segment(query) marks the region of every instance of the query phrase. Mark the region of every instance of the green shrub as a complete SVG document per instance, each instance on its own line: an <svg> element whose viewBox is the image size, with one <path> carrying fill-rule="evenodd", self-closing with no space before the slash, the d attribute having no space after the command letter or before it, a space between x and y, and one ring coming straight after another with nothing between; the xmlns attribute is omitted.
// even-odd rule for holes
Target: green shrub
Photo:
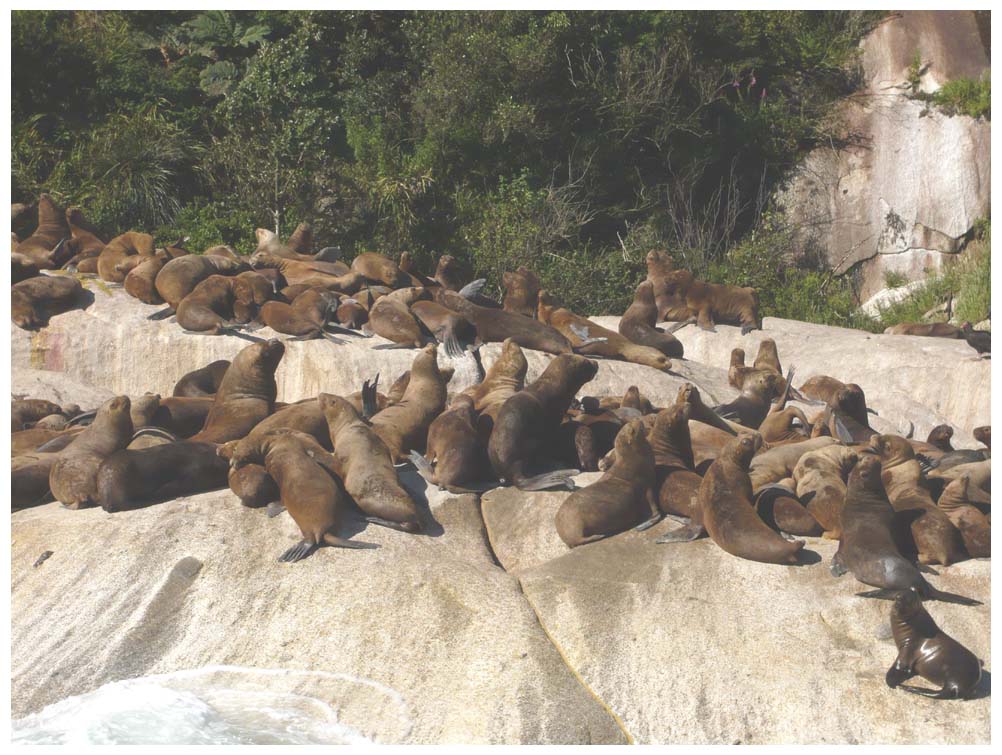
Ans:
<svg viewBox="0 0 1002 755"><path fill-rule="evenodd" d="M932 102L950 115L963 114L976 119L983 117L990 121L991 95L990 73L986 71L979 80L968 78L960 78L947 82L931 96Z"/></svg>
<svg viewBox="0 0 1002 755"><path fill-rule="evenodd" d="M258 225L254 214L245 209L231 206L223 202L194 202L180 210L171 224L157 228L154 234L158 244L170 243L179 238L188 237L185 247L192 252L201 253L211 246L226 244L234 248L240 254L250 254L257 246L254 231Z"/></svg>
<svg viewBox="0 0 1002 755"><path fill-rule="evenodd" d="M887 270L884 274L884 279L885 287L892 289L901 287L908 284L908 280L906 276L898 272Z"/></svg>

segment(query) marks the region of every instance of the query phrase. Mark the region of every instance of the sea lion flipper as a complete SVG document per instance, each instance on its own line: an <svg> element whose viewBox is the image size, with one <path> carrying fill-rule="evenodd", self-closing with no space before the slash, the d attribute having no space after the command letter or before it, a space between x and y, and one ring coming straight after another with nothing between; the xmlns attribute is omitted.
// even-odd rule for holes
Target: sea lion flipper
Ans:
<svg viewBox="0 0 1002 755"><path fill-rule="evenodd" d="M914 677L914 672L902 665L900 656L888 670L885 676L885 682L888 687L892 689L896 688L902 682Z"/></svg>
<svg viewBox="0 0 1002 755"><path fill-rule="evenodd" d="M325 533L324 538L324 542L331 547L336 547L352 549L376 549L381 547L377 544L341 538L330 533Z"/></svg>
<svg viewBox="0 0 1002 755"><path fill-rule="evenodd" d="M319 546L313 543L309 543L305 540L298 543L287 550L277 559L281 562L291 563L299 561L311 555Z"/></svg>
<svg viewBox="0 0 1002 755"><path fill-rule="evenodd" d="M845 565L839 552L836 551L832 558L830 565L830 573L837 578L842 576L849 572L846 565Z"/></svg>
<svg viewBox="0 0 1002 755"><path fill-rule="evenodd" d="M323 330L363 338L370 338L371 335L339 325L335 323L328 323L324 323Z"/></svg>
<svg viewBox="0 0 1002 755"><path fill-rule="evenodd" d="M370 419L378 412L377 393L377 388L379 377L378 372L370 385L368 380L364 381L361 391L361 396L363 411L362 413L363 419Z"/></svg>
<svg viewBox="0 0 1002 755"><path fill-rule="evenodd" d="M366 516L365 521L402 532L412 533L420 531L420 527L417 523L409 522L398 522L375 516ZM357 542L355 541L347 541L350 542Z"/></svg>
<svg viewBox="0 0 1002 755"><path fill-rule="evenodd" d="M669 334L672 334L677 331L688 325L693 324L697 322L697 317L691 317L684 320L680 321L668 328L666 332Z"/></svg>
<svg viewBox="0 0 1002 755"><path fill-rule="evenodd" d="M936 699L948 699L958 697L957 690L952 688L945 687L940 690L935 690L908 685L900 685L900 689L907 691L911 693Z"/></svg>
<svg viewBox="0 0 1002 755"><path fill-rule="evenodd" d="M634 527L634 531L644 531L650 528L659 522L664 518L662 514L658 514L650 517L649 519Z"/></svg>
<svg viewBox="0 0 1002 755"><path fill-rule="evenodd" d="M690 542L696 540L704 534L704 529L701 525L691 524L685 527L671 531L655 541L656 543L660 544L684 542Z"/></svg>
<svg viewBox="0 0 1002 755"><path fill-rule="evenodd" d="M446 355L452 358L457 358L463 354L463 350L457 338L454 333L450 332L445 337L444 343Z"/></svg>
<svg viewBox="0 0 1002 755"><path fill-rule="evenodd" d="M163 320L175 314L175 309L172 307L167 307L164 309L149 315L147 319L156 321L157 320Z"/></svg>
<svg viewBox="0 0 1002 755"><path fill-rule="evenodd" d="M172 433L162 428L154 426L146 426L138 428L133 434L132 439L133 441L140 437L148 435L152 435L165 438L172 442L177 442L178 438Z"/></svg>
<svg viewBox="0 0 1002 755"><path fill-rule="evenodd" d="M982 605L981 601L976 600L952 593L941 591L928 585L923 599L934 600L961 605L970 606Z"/></svg>
<svg viewBox="0 0 1002 755"><path fill-rule="evenodd" d="M838 439L844 443L850 444L854 442L853 436L846 427L844 423L839 418L837 413L833 413L833 419Z"/></svg>
<svg viewBox="0 0 1002 755"><path fill-rule="evenodd" d="M321 330L321 334L324 339L330 342L339 345L344 344L347 342L343 339L338 338L325 330Z"/></svg>
<svg viewBox="0 0 1002 755"><path fill-rule="evenodd" d="M266 513L269 518L273 518L281 514L286 511L286 507L279 501L271 501L266 508Z"/></svg>
<svg viewBox="0 0 1002 755"><path fill-rule="evenodd" d="M885 600L894 600L900 591L887 588L883 588L859 593L855 594L859 597L871 598Z"/></svg>
<svg viewBox="0 0 1002 755"><path fill-rule="evenodd" d="M411 461L414 465L420 475L427 481L432 484L436 484L433 479L433 467L430 461L416 450L411 450L409 456Z"/></svg>
<svg viewBox="0 0 1002 755"><path fill-rule="evenodd" d="M91 424L86 420L93 420L97 414L97 410L90 410L92 411L83 412L70 419L66 424L67 427L73 426L79 424Z"/></svg>
<svg viewBox="0 0 1002 755"><path fill-rule="evenodd" d="M516 483L516 487L520 490L527 491L541 491L556 488L565 488L569 490L575 489L573 480L571 478L575 475L580 474L580 470L574 469L564 469L546 473L524 479Z"/></svg>
<svg viewBox="0 0 1002 755"><path fill-rule="evenodd" d="M469 283L459 290L458 294L464 298L469 299L477 295L482 289L486 283L486 278L480 278L482 279L477 279Z"/></svg>

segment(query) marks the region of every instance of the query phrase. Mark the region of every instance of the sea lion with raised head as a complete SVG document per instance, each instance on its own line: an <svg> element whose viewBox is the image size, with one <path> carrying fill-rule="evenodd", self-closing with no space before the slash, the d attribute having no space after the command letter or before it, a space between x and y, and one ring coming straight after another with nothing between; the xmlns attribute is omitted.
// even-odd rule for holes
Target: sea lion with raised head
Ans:
<svg viewBox="0 0 1002 755"><path fill-rule="evenodd" d="M683 400L658 413L648 436L652 449L656 466L658 503L663 512L692 518L703 479L696 471L689 427L689 405Z"/></svg>
<svg viewBox="0 0 1002 755"><path fill-rule="evenodd" d="M909 692L938 699L968 699L982 679L982 663L976 655L940 629L924 607L917 591L908 589L896 597L891 613L890 628L899 654L885 676L886 685L893 689L899 686ZM917 675L940 687L939 690L925 689L901 683Z"/></svg>
<svg viewBox="0 0 1002 755"><path fill-rule="evenodd" d="M502 284L505 291L502 306L505 311L533 318L537 316L538 295L540 291L541 284L537 276L525 266L520 266L516 271L503 273Z"/></svg>
<svg viewBox="0 0 1002 755"><path fill-rule="evenodd" d="M448 290L458 292L464 285L463 278L458 261L450 255L444 255L439 258L434 276L434 280L441 286Z"/></svg>
<svg viewBox="0 0 1002 755"><path fill-rule="evenodd" d="M65 242L72 236L64 215L49 194L43 192L38 199L38 225L33 234L17 245L17 253L28 258L42 269L50 269L59 268L70 255Z"/></svg>
<svg viewBox="0 0 1002 755"><path fill-rule="evenodd" d="M355 257L350 266L351 271L358 273L371 283L380 283L394 289L409 286L411 280L400 269L397 263L383 255L371 252L366 252Z"/></svg>
<svg viewBox="0 0 1002 755"><path fill-rule="evenodd" d="M988 426L981 426L974 428L973 433L976 440L990 449L991 431L990 425Z"/></svg>
<svg viewBox="0 0 1002 755"><path fill-rule="evenodd" d="M652 285L652 290L658 312L658 321L683 321L689 317L689 311L684 301L675 291L668 288L666 278L674 269L670 258L667 253L650 250L645 258L648 272L647 279Z"/></svg>
<svg viewBox="0 0 1002 755"><path fill-rule="evenodd" d="M725 420L730 420L750 429L758 429L769 413L772 400L782 392L781 385L785 384L784 378L769 371L758 370L745 377L739 396L732 401L714 408L714 412Z"/></svg>
<svg viewBox="0 0 1002 755"><path fill-rule="evenodd" d="M72 256L63 264L63 268L68 269L76 268L79 272L79 266L86 260L96 260L106 244L95 234L95 229L86 222L82 210L76 206L66 209L66 218L72 239L68 243Z"/></svg>
<svg viewBox="0 0 1002 755"><path fill-rule="evenodd" d="M672 335L656 327L658 319L658 309L654 295L654 285L652 281L646 280L636 287L633 301L619 321L618 330L621 335L638 345L654 348L669 357L682 358L684 351L683 345Z"/></svg>
<svg viewBox="0 0 1002 755"><path fill-rule="evenodd" d="M11 318L13 323L22 329L33 330L45 327L53 316L71 310L84 301L83 286L77 279L63 275L39 275L14 284L11 289Z"/></svg>

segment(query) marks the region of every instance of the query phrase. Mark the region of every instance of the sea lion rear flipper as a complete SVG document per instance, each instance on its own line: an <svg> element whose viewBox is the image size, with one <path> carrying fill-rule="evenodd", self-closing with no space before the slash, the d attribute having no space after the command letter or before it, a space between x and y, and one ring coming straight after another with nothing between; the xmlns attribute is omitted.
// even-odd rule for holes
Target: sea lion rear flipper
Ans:
<svg viewBox="0 0 1002 755"><path fill-rule="evenodd" d="M664 518L660 513L652 516L647 520L638 525L633 528L636 531L644 531L650 528L659 522Z"/></svg>
<svg viewBox="0 0 1002 755"><path fill-rule="evenodd" d="M457 358L463 354L463 350L455 334L450 332L445 337L444 343L446 355L452 358Z"/></svg>
<svg viewBox="0 0 1002 755"><path fill-rule="evenodd" d="M228 327L222 327L219 332L220 335L229 335L256 343L263 343L267 340L260 337L251 335L247 333Z"/></svg>
<svg viewBox="0 0 1002 755"><path fill-rule="evenodd" d="M938 590L927 583L927 587L922 599L933 600L967 606L983 605L981 601L969 598L952 593Z"/></svg>
<svg viewBox="0 0 1002 755"><path fill-rule="evenodd" d="M347 342L343 339L338 338L325 330L321 330L321 334L324 339L332 343L336 344L341 345Z"/></svg>
<svg viewBox="0 0 1002 755"><path fill-rule="evenodd" d="M163 320L175 314L175 309L172 307L167 307L164 309L149 315L147 319L156 321L157 320Z"/></svg>
<svg viewBox="0 0 1002 755"><path fill-rule="evenodd" d="M304 540L293 546L284 552L278 559L281 562L291 563L299 561L311 555L319 546L313 543L309 543Z"/></svg>
<svg viewBox="0 0 1002 755"><path fill-rule="evenodd" d="M314 259L318 261L335 262L339 259L341 252L341 248L337 246L327 246L314 255Z"/></svg>
<svg viewBox="0 0 1002 755"><path fill-rule="evenodd" d="M324 542L331 547L336 547L352 549L376 549L381 547L377 544L341 538L328 532L324 534Z"/></svg>
<svg viewBox="0 0 1002 755"><path fill-rule="evenodd" d="M565 488L569 490L575 489L572 477L580 473L580 470L574 469L564 469L546 473L524 479L516 483L516 487L520 490L527 491L540 491L557 488Z"/></svg>
<svg viewBox="0 0 1002 755"><path fill-rule="evenodd" d="M79 424L91 424L86 420L93 420L97 414L97 410L93 410L84 412L77 415L70 419L66 424L67 427Z"/></svg>
<svg viewBox="0 0 1002 755"><path fill-rule="evenodd" d="M480 278L482 279L477 279L469 283L460 289L458 293L464 298L469 299L477 295L484 286L486 282L486 278Z"/></svg>
<svg viewBox="0 0 1002 755"><path fill-rule="evenodd" d="M409 457L418 472L425 480L431 484L436 484L433 479L433 465L422 454L415 450L411 450Z"/></svg>
<svg viewBox="0 0 1002 755"><path fill-rule="evenodd" d="M691 317L684 320L680 321L676 323L672 326L668 328L666 332L669 334L671 334L677 331L690 324L693 324L697 322L697 317Z"/></svg>
<svg viewBox="0 0 1002 755"><path fill-rule="evenodd" d="M377 395L377 389L379 377L379 373L378 372L370 385L368 380L364 381L361 391L361 395L364 419L369 419L375 415L378 411Z"/></svg>
<svg viewBox="0 0 1002 755"><path fill-rule="evenodd" d="M378 344L372 347L373 349L386 350L394 349L413 348L413 343L407 342L409 343L400 343Z"/></svg>
<svg viewBox="0 0 1002 755"><path fill-rule="evenodd" d="M855 594L859 597L871 598L885 600L894 600L901 591L888 588L883 588L864 592L857 593Z"/></svg>
<svg viewBox="0 0 1002 755"><path fill-rule="evenodd" d="M937 699L949 699L958 697L956 689L945 687L939 691L930 689L917 687L910 685L901 685L900 689L905 690L911 693Z"/></svg>
<svg viewBox="0 0 1002 755"><path fill-rule="evenodd" d="M365 521L402 532L413 533L420 531L420 526L416 523L405 523L388 520L380 517L370 516L366 516Z"/></svg>
<svg viewBox="0 0 1002 755"><path fill-rule="evenodd" d="M333 323L324 323L324 330L362 338L370 338L372 334L367 334L359 330L355 330Z"/></svg>
<svg viewBox="0 0 1002 755"><path fill-rule="evenodd" d="M833 419L838 439L844 443L848 443L850 444L854 442L853 436L852 435L838 416L837 413L833 413Z"/></svg>
<svg viewBox="0 0 1002 755"><path fill-rule="evenodd" d="M659 544L685 542L690 542L699 538L705 534L703 526L695 524L689 524L688 526L671 531L655 541Z"/></svg>
<svg viewBox="0 0 1002 755"><path fill-rule="evenodd" d="M269 518L273 518L278 516L286 510L285 506L279 501L271 501L266 508L266 513Z"/></svg>

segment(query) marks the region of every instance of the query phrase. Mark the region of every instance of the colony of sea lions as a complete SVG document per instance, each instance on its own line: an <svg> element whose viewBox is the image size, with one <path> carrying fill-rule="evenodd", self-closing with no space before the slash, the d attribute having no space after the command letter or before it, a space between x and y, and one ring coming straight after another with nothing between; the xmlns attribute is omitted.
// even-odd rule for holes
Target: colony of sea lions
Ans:
<svg viewBox="0 0 1002 755"><path fill-rule="evenodd" d="M445 255L430 276L406 252L397 259L371 251L342 262L333 246L316 252L306 223L284 242L272 231L257 230L258 249L247 259L225 246L189 254L181 240L162 247L149 235L130 231L103 244L75 207L64 215L45 194L38 204L39 231L18 246L11 263L19 276L12 318L22 328L44 327L47 318L75 305L88 274L148 304L167 306L151 318L172 319L191 336L236 335L252 341L232 359L192 366L168 396L137 390L87 410L20 398L12 407L12 507L21 508L55 500L70 508L97 506L115 514L175 497L229 487L249 507L289 513L301 531L302 541L279 552L280 561L297 562L324 546L364 549L376 546L343 534L346 514L414 538L428 529L414 492L401 483L400 469L412 465L429 484L456 492L480 492L505 484L526 491L569 489L553 521L554 532L569 548L586 547L632 529L643 533L665 516L682 524L656 540L669 552L703 536L734 557L790 567L812 563L807 537L822 536L840 543L830 570L872 588L861 596L895 600L891 621L900 654L886 678L889 686L944 697L973 695L981 675L977 658L938 629L920 601L977 602L939 589L924 576L928 566L990 556L990 427L974 432L987 449L955 449L952 427L939 426L923 441L874 431L862 388L819 374L794 387L794 367L784 372L774 340L764 339L751 367L737 348L725 368L739 398L718 406L706 405L696 384L685 383L669 406L656 406L638 385L621 396L587 395L601 359L626 360L663 372L684 355L680 342L656 323L740 324L743 334L762 325L754 290L701 283L657 251L647 255L648 274L615 332L570 310L526 267L504 274L502 302L492 300ZM382 377L392 388L380 394L377 377L345 395L322 393L288 404L279 403L276 373L288 340L362 338L374 334L416 353L408 372ZM460 391L450 386L455 371L440 358L475 361L481 379ZM543 372L530 382L524 348L551 355ZM479 348L489 342L502 343L499 357L483 372ZM917 674L941 688L932 693L900 683ZM602 470L601 478L581 488L573 480L579 470ZM266 340L252 334L264 325L285 338Z"/></svg>

